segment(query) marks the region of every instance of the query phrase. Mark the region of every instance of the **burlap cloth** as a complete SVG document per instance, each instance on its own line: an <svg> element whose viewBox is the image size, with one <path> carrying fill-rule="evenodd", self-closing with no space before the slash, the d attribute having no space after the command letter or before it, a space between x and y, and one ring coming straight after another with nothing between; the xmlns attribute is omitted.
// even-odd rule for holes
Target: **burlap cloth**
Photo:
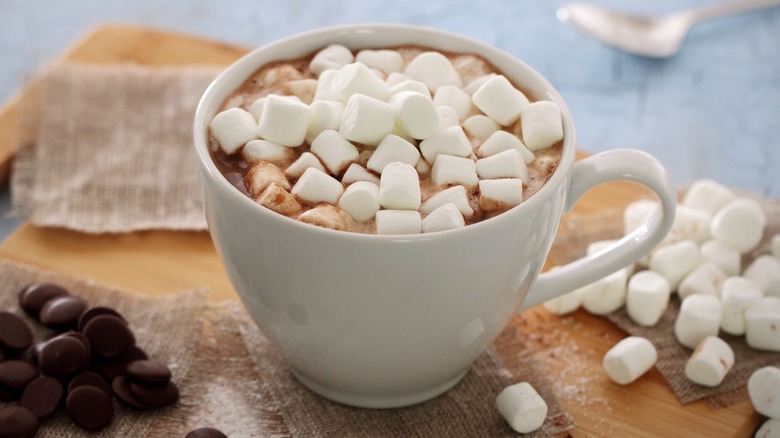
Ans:
<svg viewBox="0 0 780 438"><path fill-rule="evenodd" d="M87 433L73 426L64 412L46 421L37 436L44 437L183 437L189 430L203 426L217 427L232 437L388 437L479 436L502 437L518 436L505 422L494 406L495 397L506 385L527 380L537 389L550 408L543 429L527 436L551 436L571 429L574 423L555 397L551 383L525 348L514 325L504 331L494 345L480 357L462 381L446 394L427 402L407 408L387 410L357 409L329 401L307 390L296 381L283 360L249 318L241 306L233 301L216 304L207 304L205 290L186 291L161 297L150 297L113 290L60 274L44 272L8 260L0 263L0 308L24 316L35 329L36 341L50 333L24 314L18 307L17 294L27 284L38 281L52 281L62 284L93 305L106 305L116 308L126 317L137 336L137 342L152 358L169 364L181 391L181 400L176 406L158 410L139 412L114 403L117 413L111 426L98 434Z"/></svg>
<svg viewBox="0 0 780 438"><path fill-rule="evenodd" d="M11 187L16 212L29 218L36 225L69 228L89 233L118 232L159 228L190 230L206 229L192 141L192 122L199 97L220 70L216 67L147 68L131 65L106 66L67 64L53 67L43 78L36 110L28 112L37 114L36 143L20 150L14 162Z"/></svg>

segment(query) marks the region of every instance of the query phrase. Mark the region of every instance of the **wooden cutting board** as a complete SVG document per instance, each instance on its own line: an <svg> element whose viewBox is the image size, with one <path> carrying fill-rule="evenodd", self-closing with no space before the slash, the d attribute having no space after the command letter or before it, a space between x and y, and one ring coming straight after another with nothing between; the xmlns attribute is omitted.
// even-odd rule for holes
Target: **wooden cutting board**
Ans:
<svg viewBox="0 0 780 438"><path fill-rule="evenodd" d="M562 403L577 422L571 436L668 437L749 437L755 431L760 420L748 400L719 410L703 402L681 405L658 372L652 370L632 385L620 386L611 383L602 372L601 361L605 351L626 335L603 319L581 311L563 318L552 315L538 307L517 317L513 322L521 327L556 386ZM217 256L208 234L204 232L149 231L124 234L89 235L62 229L41 228L25 223L0 245L0 256L97 282L104 285L140 294L163 294L205 286L211 288L211 300L237 299ZM228 64L245 53L247 49L189 36L136 27L111 25L92 29L53 62L116 63L133 63L150 66L204 64ZM38 93L35 80L16 95L0 111L0 181L6 182L10 161L19 146L34 140L34 105L29 105ZM573 218L593 216L607 210L621 209L631 201L648 195L645 190L631 183L608 183L590 191L564 219L559 235L564 237ZM547 265L554 265L560 256L553 251Z"/></svg>

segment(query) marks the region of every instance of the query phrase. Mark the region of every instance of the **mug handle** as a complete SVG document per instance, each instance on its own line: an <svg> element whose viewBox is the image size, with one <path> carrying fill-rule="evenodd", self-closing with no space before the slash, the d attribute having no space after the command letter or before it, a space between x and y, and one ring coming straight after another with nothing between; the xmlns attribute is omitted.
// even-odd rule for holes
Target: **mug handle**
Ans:
<svg viewBox="0 0 780 438"><path fill-rule="evenodd" d="M642 151L627 149L616 149L585 158L574 165L565 207L568 212L582 195L596 185L613 180L624 180L637 182L646 186L655 192L660 200L661 212L657 209L646 222L611 246L595 255L577 260L552 271L541 274L532 285L520 309L522 311L591 283L635 262L655 248L669 232L674 220L676 208L676 196L668 175L659 161L652 156Z"/></svg>

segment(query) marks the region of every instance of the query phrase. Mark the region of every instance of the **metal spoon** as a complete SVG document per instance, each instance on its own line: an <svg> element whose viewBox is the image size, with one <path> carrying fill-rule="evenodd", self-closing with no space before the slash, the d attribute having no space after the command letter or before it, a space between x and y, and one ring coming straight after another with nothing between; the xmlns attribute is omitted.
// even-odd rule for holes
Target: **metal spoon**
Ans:
<svg viewBox="0 0 780 438"><path fill-rule="evenodd" d="M691 27L700 21L756 9L780 5L780 0L740 0L713 6L679 12L656 18L645 17L608 9L598 6L580 3L573 3L565 5L558 10L556 15L560 21L567 23L595 39L623 50L645 56L658 58L671 56L677 52Z"/></svg>

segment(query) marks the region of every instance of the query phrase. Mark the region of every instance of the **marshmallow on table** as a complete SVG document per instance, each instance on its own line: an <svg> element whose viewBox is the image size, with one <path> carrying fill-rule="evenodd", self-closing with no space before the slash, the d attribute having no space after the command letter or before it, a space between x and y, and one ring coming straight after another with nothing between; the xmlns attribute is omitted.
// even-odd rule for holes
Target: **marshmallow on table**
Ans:
<svg viewBox="0 0 780 438"><path fill-rule="evenodd" d="M353 222L351 217L347 213L332 205L328 204L321 204L299 215L297 219L302 222L321 227L342 231L349 231L352 227Z"/></svg>
<svg viewBox="0 0 780 438"><path fill-rule="evenodd" d="M748 379L747 385L749 396L754 407L758 413L771 418L780 419L780 368L773 366L767 366L754 371Z"/></svg>
<svg viewBox="0 0 780 438"><path fill-rule="evenodd" d="M419 151L414 145L398 136L392 135L387 135L380 143L377 148L371 156L367 163L367 168L372 170L378 173L382 173L383 169L389 164L393 162L399 162L415 166L420 157Z"/></svg>
<svg viewBox="0 0 780 438"><path fill-rule="evenodd" d="M676 339L683 345L689 348L695 348L702 340L708 336L717 336L720 326L722 318L722 306L718 297L710 295L695 294L689 296L682 301L680 308L679 313L675 322L674 331Z"/></svg>
<svg viewBox="0 0 780 438"><path fill-rule="evenodd" d="M439 187L447 185L462 185L469 189L479 185L479 180L476 171L476 164L472 159L445 154L438 154L433 164L431 171L431 180Z"/></svg>
<svg viewBox="0 0 780 438"><path fill-rule="evenodd" d="M722 208L737 198L736 194L731 190L725 186L711 180L703 179L694 182L686 192L682 200L682 205L709 213L710 215L714 215Z"/></svg>
<svg viewBox="0 0 780 438"><path fill-rule="evenodd" d="M368 220L374 217L376 213L380 209L379 196L379 187L374 183L363 181L359 181L348 186L338 201L338 206L355 220L361 222Z"/></svg>
<svg viewBox="0 0 780 438"><path fill-rule="evenodd" d="M287 167L284 172L287 177L294 178L298 178L309 168L315 168L322 172L326 172L326 169L315 155L309 152L304 152L299 156L297 160Z"/></svg>
<svg viewBox="0 0 780 438"><path fill-rule="evenodd" d="M371 68L375 68L382 71L387 74L399 72L403 69L404 63L403 57L398 51L385 49L375 50L365 49L359 51L355 56L355 61L362 63Z"/></svg>
<svg viewBox="0 0 780 438"><path fill-rule="evenodd" d="M766 223L766 216L761 206L755 201L744 198L737 198L722 208L713 216L710 227L710 231L713 238L720 240L733 246L744 254L754 248L760 243Z"/></svg>
<svg viewBox="0 0 780 438"><path fill-rule="evenodd" d="M402 92L414 92L422 95L432 102L432 97L430 91L425 84L419 81L413 80L405 80L389 87L388 92L391 96L391 97L401 93Z"/></svg>
<svg viewBox="0 0 780 438"><path fill-rule="evenodd" d="M336 101L318 100L310 104L311 114L305 140L310 143L323 131L328 129L337 130L339 129L345 107L344 103Z"/></svg>
<svg viewBox="0 0 780 438"><path fill-rule="evenodd" d="M704 261L708 261L713 263L725 273L732 276L737 275L741 272L741 255L739 251L727 244L718 240L713 239L705 242L700 245L700 252Z"/></svg>
<svg viewBox="0 0 780 438"><path fill-rule="evenodd" d="M465 119L462 124L464 129L472 138L481 139L486 139L499 130L501 126L488 117L482 114L476 114Z"/></svg>
<svg viewBox="0 0 780 438"><path fill-rule="evenodd" d="M427 51L419 54L412 59L406 67L404 73L411 78L423 82L434 93L440 86L447 85L451 85L462 88L463 84L460 75L445 55L435 51Z"/></svg>
<svg viewBox="0 0 780 438"><path fill-rule="evenodd" d="M762 298L762 294L760 290L753 281L743 277L733 276L726 279L723 284L721 292L721 299L723 314L721 324L721 330L732 335L744 335L746 330L745 313L745 309L752 305L757 301Z"/></svg>
<svg viewBox="0 0 780 438"><path fill-rule="evenodd" d="M675 291L684 277L701 263L701 256L698 247L695 242L688 240L676 242L657 249L651 254L649 265L650 269L659 273L665 277L670 284L671 289Z"/></svg>
<svg viewBox="0 0 780 438"><path fill-rule="evenodd" d="M422 213L429 214L436 209L441 206L448 203L454 204L459 210L464 217L470 217L474 212L470 204L468 195L464 187L459 184L436 193L423 202L420 209Z"/></svg>
<svg viewBox="0 0 780 438"><path fill-rule="evenodd" d="M298 80L290 81L285 84L285 90L292 95L297 97L302 102L308 104L312 102L317 89L318 81L315 79L302 79Z"/></svg>
<svg viewBox="0 0 780 438"><path fill-rule="evenodd" d="M627 312L630 318L636 323L643 326L648 327L654 326L659 320L668 307L671 291L668 281L662 276L654 271L646 270L632 275L627 284L626 301Z"/></svg>
<svg viewBox="0 0 780 438"><path fill-rule="evenodd" d="M468 157L473 151L471 144L461 126L453 126L441 130L421 141L419 146L422 156L430 163L434 163L439 154L462 157Z"/></svg>
<svg viewBox="0 0 780 438"><path fill-rule="evenodd" d="M645 338L636 336L630 336L625 338L612 347L606 354L603 359L603 367L610 378L616 383L623 385L631 383L640 377L655 365L657 358L657 351L653 344Z"/></svg>
<svg viewBox="0 0 780 438"><path fill-rule="evenodd" d="M668 237L677 240L691 240L699 244L707 241L710 237L710 225L712 218L710 214L704 211L684 206L678 204L672 228Z"/></svg>
<svg viewBox="0 0 780 438"><path fill-rule="evenodd" d="M494 73L489 73L484 75L479 76L470 81L467 85L463 87L463 90L470 95L472 95L487 81L497 75Z"/></svg>
<svg viewBox="0 0 780 438"><path fill-rule="evenodd" d="M446 106L452 108L456 113L459 120L464 120L472 110L471 96L458 87L451 85L444 85L436 89L433 98L433 103L437 106Z"/></svg>
<svg viewBox="0 0 780 438"><path fill-rule="evenodd" d="M581 306L582 298L579 289L568 293L566 293L543 303L544 308L550 312L557 315L564 315L576 311Z"/></svg>
<svg viewBox="0 0 780 438"><path fill-rule="evenodd" d="M707 294L719 297L723 283L728 276L713 263L705 261L698 266L684 277L677 289L679 297L683 299L692 294Z"/></svg>
<svg viewBox="0 0 780 438"><path fill-rule="evenodd" d="M301 145L305 140L311 113L310 107L302 102L276 95L268 95L266 99L257 130L259 137L287 146L293 147Z"/></svg>
<svg viewBox="0 0 780 438"><path fill-rule="evenodd" d="M387 103L362 94L354 94L348 100L341 120L339 130L342 136L348 140L360 143L369 146L376 146L393 130L395 123L395 113L392 106Z"/></svg>
<svg viewBox="0 0 780 438"><path fill-rule="evenodd" d="M532 163L535 159L534 153L527 148L518 137L506 131L501 130L497 130L486 139L478 148L478 152L481 157L489 157L508 150L516 150L522 157L526 164Z"/></svg>
<svg viewBox="0 0 780 438"><path fill-rule="evenodd" d="M386 235L419 234L422 229L420 211L412 210L381 210L376 213L376 222L377 234Z"/></svg>
<svg viewBox="0 0 780 438"><path fill-rule="evenodd" d="M255 200L258 204L262 205L278 213L285 215L290 215L296 213L301 210L301 206L290 193L278 184L274 182L269 185Z"/></svg>
<svg viewBox="0 0 780 438"><path fill-rule="evenodd" d="M311 152L317 156L331 174L338 175L350 165L358 159L359 153L356 147L351 143L341 136L340 132L333 130L325 130L315 138L311 145Z"/></svg>
<svg viewBox="0 0 780 438"><path fill-rule="evenodd" d="M408 164L395 162L386 165L380 177L379 192L379 201L383 208L395 210L418 210L421 204L421 194L418 174L414 167Z"/></svg>
<svg viewBox="0 0 780 438"><path fill-rule="evenodd" d="M548 407L544 400L533 387L529 382L522 382L507 387L503 389L496 399L496 407L512 429L520 433L529 433L539 429L543 425L547 415Z"/></svg>
<svg viewBox="0 0 780 438"><path fill-rule="evenodd" d="M758 430L754 436L754 438L780 438L780 419L768 418L762 425Z"/></svg>
<svg viewBox="0 0 780 438"><path fill-rule="evenodd" d="M480 159L476 161L476 170L479 178L484 179L513 178L517 178L528 182L528 170L526 164L521 155L516 149L511 149L496 154L489 157Z"/></svg>
<svg viewBox="0 0 780 438"><path fill-rule="evenodd" d="M272 183L276 183L286 190L290 190L290 184L283 172L275 165L269 162L261 161L250 168L244 178L249 193L254 197L259 195Z"/></svg>
<svg viewBox="0 0 780 438"><path fill-rule="evenodd" d="M278 162L289 160L293 155L293 149L267 140L252 140L245 144L241 151L241 155L248 164L255 164L261 161Z"/></svg>
<svg viewBox="0 0 780 438"><path fill-rule="evenodd" d="M422 219L422 233L427 233L465 227L465 222L463 216L457 206L451 203L447 203L432 211Z"/></svg>
<svg viewBox="0 0 780 438"><path fill-rule="evenodd" d="M472 96L472 103L486 115L494 120L502 126L508 126L515 122L520 116L521 110L530 103L528 99L522 92L515 88L505 76L501 75L495 75L483 83Z"/></svg>
<svg viewBox="0 0 780 438"><path fill-rule="evenodd" d="M538 101L527 105L521 109L520 116L524 144L532 151L543 149L551 146L557 142L563 139L563 128L560 108L555 103L548 101Z"/></svg>
<svg viewBox="0 0 780 438"><path fill-rule="evenodd" d="M478 202L481 209L487 211L506 209L520 204L523 199L523 182L519 179L505 178L503 179L496 179L480 180L478 183L480 192Z"/></svg>
<svg viewBox="0 0 780 438"><path fill-rule="evenodd" d="M330 69L322 72L319 76L317 85L313 99L313 102L320 101L337 101L341 102L340 97L333 91L332 86L333 80L338 73L338 69Z"/></svg>
<svg viewBox="0 0 780 438"><path fill-rule="evenodd" d="M582 307L590 313L598 315L605 315L617 310L625 304L627 292L627 272L624 268L579 289L582 296Z"/></svg>
<svg viewBox="0 0 780 438"><path fill-rule="evenodd" d="M343 176L341 180L343 184L351 184L360 181L364 181L371 182L379 186L379 177L368 171L358 163L352 163L347 169Z"/></svg>
<svg viewBox="0 0 780 438"><path fill-rule="evenodd" d="M419 93L412 91L403 91L392 96L389 102L395 113L396 123L401 130L411 137L417 139L424 139L429 137L435 133L438 129L440 121L439 114L431 99Z"/></svg>
<svg viewBox="0 0 780 438"><path fill-rule="evenodd" d="M768 296L758 300L745 309L745 319L746 323L745 338L748 345L753 348L761 350L780 351L780 297Z"/></svg>
<svg viewBox="0 0 780 438"><path fill-rule="evenodd" d="M347 101L353 96L357 94L366 96L383 101L387 100L389 96L387 84L374 72L364 64L355 62L344 66L340 68L331 83L331 90L343 101Z"/></svg>
<svg viewBox="0 0 780 438"><path fill-rule="evenodd" d="M314 203L325 202L334 205L337 203L344 190L343 184L331 176L313 167L306 169L292 188L291 193L297 196L301 199L310 203Z"/></svg>
<svg viewBox="0 0 780 438"><path fill-rule="evenodd" d="M780 297L780 260L770 255L761 255L754 260L744 271L743 276L755 282L764 295L770 295Z"/></svg>
<svg viewBox="0 0 780 438"><path fill-rule="evenodd" d="M719 385L733 366L735 361L734 353L731 347L724 341L716 336L708 336L701 341L697 346L686 364L684 372L688 379L697 384L710 387L714 387Z"/></svg>
<svg viewBox="0 0 780 438"><path fill-rule="evenodd" d="M233 154L235 151L246 143L257 138L257 122L252 114L247 111L240 108L231 108L217 114L212 120L210 124L210 130L219 144L220 148L227 154Z"/></svg>
<svg viewBox="0 0 780 438"><path fill-rule="evenodd" d="M310 61L309 68L315 74L319 75L324 71L330 69L338 69L345 65L352 63L354 60L354 56L351 50L341 45L333 44L320 50Z"/></svg>

